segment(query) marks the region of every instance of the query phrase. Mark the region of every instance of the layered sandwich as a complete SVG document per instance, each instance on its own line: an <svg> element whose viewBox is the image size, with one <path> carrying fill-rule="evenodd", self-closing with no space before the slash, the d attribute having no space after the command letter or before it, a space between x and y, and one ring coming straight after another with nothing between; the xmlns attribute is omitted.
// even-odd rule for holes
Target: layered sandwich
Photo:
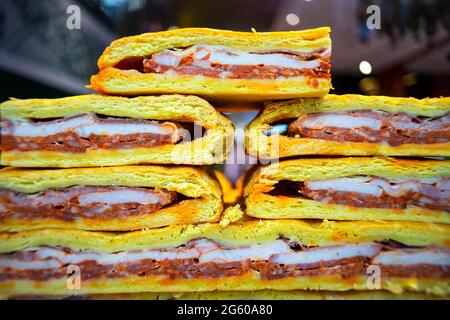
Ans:
<svg viewBox="0 0 450 320"><path fill-rule="evenodd" d="M263 159L272 159L300 155L376 155L399 156L450 156L450 98L429 98L420 100L412 98L394 98L378 96L342 95L329 95L319 99L300 99L273 103L269 103L263 111L247 128L247 153Z"/></svg>
<svg viewBox="0 0 450 320"><path fill-rule="evenodd" d="M331 43L328 26L316 29L300 31L263 33L257 32L238 32L200 28L178 29L123 38L113 42L105 51L98 61L99 73L91 78L91 86L94 90L105 93L127 95L170 93L194 94L216 99L235 99L256 100L279 99L298 97L319 97L327 94L331 86L330 67Z"/></svg>
<svg viewBox="0 0 450 320"><path fill-rule="evenodd" d="M200 98L192 96L170 95L140 97L132 98L94 95L87 95L56 99L9 100L0 105L1 117L1 130L0 157L2 165L29 167L80 167L137 164L142 163L167 164L209 164L223 161L233 145L233 129L231 122L214 109L209 103Z"/></svg>
<svg viewBox="0 0 450 320"><path fill-rule="evenodd" d="M114 167L83 168L43 170L5 168L0 171L0 231L15 231L46 228L123 231L135 230L179 224L210 222L218 221L222 212L222 197L220 187L217 182L202 170L190 167L130 166ZM57 230L49 233L57 236ZM89 238L89 234L82 234Z"/></svg>
<svg viewBox="0 0 450 320"><path fill-rule="evenodd" d="M367 157L349 158L308 158L283 161L259 168L251 177L244 191L248 215L261 218L278 219L306 219L357 220L392 220L432 222L450 224L450 161L442 160L412 160L374 157Z"/></svg>
<svg viewBox="0 0 450 320"><path fill-rule="evenodd" d="M217 224L179 225L128 233L115 234L74 230L41 230L0 234L0 294L13 295L75 295L112 293L155 292L249 291L266 289L283 290L326 290L337 291L360 290L386 290L398 293L405 291L424 292L437 295L448 295L450 291L450 254L449 243L450 227L446 225L405 222L306 222L299 220L251 220L244 219L224 227Z"/></svg>

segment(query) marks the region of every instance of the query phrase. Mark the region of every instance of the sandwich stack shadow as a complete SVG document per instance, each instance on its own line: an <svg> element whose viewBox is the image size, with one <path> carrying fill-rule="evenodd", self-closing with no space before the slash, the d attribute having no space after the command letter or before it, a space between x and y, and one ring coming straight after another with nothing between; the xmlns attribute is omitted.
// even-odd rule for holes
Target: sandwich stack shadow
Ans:
<svg viewBox="0 0 450 320"><path fill-rule="evenodd" d="M0 170L0 292L6 299L40 295L55 298L78 295L88 298L179 299L255 298L276 299L360 299L431 298L449 295L449 161L392 159L368 156L449 156L449 99L396 99L384 97L324 96L331 87L330 66L331 44L328 27L297 32L248 33L203 29L181 29L126 38L115 41L99 59L99 74L92 77L91 88L108 95L90 95L57 99L10 100L1 105L1 164L11 166ZM357 158L311 158L282 161L258 168L245 187L245 215L238 205L224 210L220 185L198 166L222 162L233 146L233 124L202 98L179 94L196 94L207 98L262 101L272 99L302 98L297 100L270 103L247 129L247 152L262 159L308 155L333 156L366 156ZM67 279L79 276L78 286L69 288ZM165 94L157 96L122 97L140 94ZM273 133L276 126L285 128Z"/></svg>

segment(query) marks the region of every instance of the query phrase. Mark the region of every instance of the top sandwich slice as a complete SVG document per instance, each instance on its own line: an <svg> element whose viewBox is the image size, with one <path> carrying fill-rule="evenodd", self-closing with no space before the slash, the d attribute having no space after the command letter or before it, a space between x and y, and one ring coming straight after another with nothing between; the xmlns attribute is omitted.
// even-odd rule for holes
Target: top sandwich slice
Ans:
<svg viewBox="0 0 450 320"><path fill-rule="evenodd" d="M113 42L105 51L98 61L99 73L91 78L91 87L97 91L111 94L132 95L164 93L177 93L194 94L220 100L234 99L257 100L280 99L299 97L319 97L327 94L331 86L330 68L331 43L328 26L311 30L261 33L257 32L238 32L200 28L178 29L123 38Z"/></svg>
<svg viewBox="0 0 450 320"><path fill-rule="evenodd" d="M301 155L374 155L397 156L450 156L450 98L429 98L425 99L403 98L395 98L379 96L345 95L329 95L318 99L299 99L288 101L269 103L260 115L248 126L246 136L246 148L248 153L262 159L273 159Z"/></svg>
<svg viewBox="0 0 450 320"><path fill-rule="evenodd" d="M148 163L155 164L187 164L200 165L222 162L232 147L234 131L231 122L217 111L206 100L193 96L170 95L138 97L132 98L97 95L86 95L55 99L34 99L24 100L12 99L1 104L1 128L0 159L2 165L26 167L77 167L122 165Z"/></svg>

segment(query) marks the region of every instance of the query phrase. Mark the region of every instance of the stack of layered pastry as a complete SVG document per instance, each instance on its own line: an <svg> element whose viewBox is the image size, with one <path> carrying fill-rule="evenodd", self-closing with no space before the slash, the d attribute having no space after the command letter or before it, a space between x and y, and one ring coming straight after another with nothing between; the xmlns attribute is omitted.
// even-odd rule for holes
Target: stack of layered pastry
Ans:
<svg viewBox="0 0 450 320"><path fill-rule="evenodd" d="M448 99L421 100L324 96L330 88L330 47L329 28L295 32L247 33L201 29L181 29L120 39L107 48L99 61L100 72L91 79L91 87L103 94L57 99L10 100L1 105L1 165L11 166L0 170L0 294L9 298L82 296L88 298L179 299L248 299L425 298L449 295L449 163L435 160L400 160L384 158L309 158L284 161L259 168L248 181L245 192L245 213L236 205L223 210L222 194L217 182L198 166L222 162L233 145L233 129L230 122L202 98L178 94L195 94L211 99L256 100L303 98L295 101L270 103L247 129L247 152L265 159L304 155L368 155L449 156Z"/></svg>

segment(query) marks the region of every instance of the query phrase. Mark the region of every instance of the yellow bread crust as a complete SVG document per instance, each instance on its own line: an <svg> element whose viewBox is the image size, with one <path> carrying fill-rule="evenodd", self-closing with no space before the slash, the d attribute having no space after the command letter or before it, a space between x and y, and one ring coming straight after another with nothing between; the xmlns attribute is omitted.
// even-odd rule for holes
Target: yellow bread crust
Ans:
<svg viewBox="0 0 450 320"><path fill-rule="evenodd" d="M404 292L401 294L397 294L387 291L380 290L360 291L345 291L341 292L325 291L315 291L293 290L288 291L270 290L258 290L256 291L224 291L200 292L155 293L151 292L125 294L115 294L91 295L87 296L88 299L101 300L106 299L141 300L164 300L168 299L187 300L436 300L445 299L443 297L414 292Z"/></svg>
<svg viewBox="0 0 450 320"><path fill-rule="evenodd" d="M79 113L93 112L110 116L129 117L143 119L194 122L206 129L208 134L201 138L185 143L148 148L115 149L111 150L107 149L88 150L84 153L78 153L47 151L32 151L28 152L14 151L5 151L0 154L1 164L20 167L77 167L155 163L160 164L191 164L198 165L222 162L233 146L234 129L230 121L214 109L207 101L194 96L170 95L139 97L132 98L97 95L86 95L56 99L32 99L24 100L12 99L1 104L0 109L3 117L18 119L38 118L37 119L61 117Z"/></svg>
<svg viewBox="0 0 450 320"><path fill-rule="evenodd" d="M38 192L48 188L58 188L79 185L108 186L113 185L137 187L146 187L159 188L180 193L192 199L187 199L168 206L150 214L136 217L111 219L81 218L74 221L67 221L56 219L21 219L5 218L0 225L0 231L15 231L48 228L73 228L85 230L108 230L125 231L159 227L175 224L182 224L206 222L215 222L219 220L223 207L220 187L216 181L203 171L199 169L188 167L134 166L124 166L122 167L85 168L42 170L5 168L0 171L0 187L16 191L29 193Z"/></svg>
<svg viewBox="0 0 450 320"><path fill-rule="evenodd" d="M393 240L412 246L425 246L432 245L450 247L450 226L442 224L434 224L414 222L380 222L347 221L343 222L290 220L260 220L247 218L223 227L218 223L207 223L195 225L172 225L167 227L124 233L97 232L67 229L46 229L25 231L18 233L0 233L0 253L12 252L42 245L59 246L77 249L87 249L102 252L117 252L121 251L175 247L184 244L190 240L200 238L208 238L229 246L242 246L276 240L282 235L307 246L330 245L341 243L352 243L376 241Z"/></svg>
<svg viewBox="0 0 450 320"><path fill-rule="evenodd" d="M389 112L407 112L415 115L432 117L441 116L450 111L450 98L429 98L425 99L403 98L394 98L382 96L344 95L328 95L322 98L312 99L299 99L288 101L276 102L267 104L265 108L249 125L246 131L246 150L250 155L264 159L272 159L300 155L380 155L403 156L450 156L450 143L428 144L407 144L396 146L378 143L340 142L318 139L289 137L280 135L273 135L269 137L263 134L263 131L272 129L270 124L281 120L297 118L302 115L310 113L343 111L347 110L364 109L382 110Z"/></svg>
<svg viewBox="0 0 450 320"><path fill-rule="evenodd" d="M445 297L413 292L404 292L401 294L397 294L387 291L380 290L360 291L343 291L339 292L327 291L316 291L294 290L285 291L275 290L258 290L254 291L223 291L201 292L151 292L129 293L105 294L92 294L79 297L83 299L94 300L170 300L174 299L179 300L438 300L445 299ZM23 296L0 295L0 300L11 299L20 300ZM47 299L63 299L71 296L46 295L41 297Z"/></svg>
<svg viewBox="0 0 450 320"><path fill-rule="evenodd" d="M260 279L258 272L248 272L243 275L223 278L194 279L169 279L162 276L147 276L143 277L133 276L122 278L81 281L81 289L68 289L65 278L56 280L46 281L11 280L0 282L0 294L7 295L34 294L50 294L54 295L85 294L130 293L139 292L199 292L219 290L224 291L249 291L269 289L278 290L316 290L339 291L359 290L364 291L368 290L367 276L357 276L350 278L344 278L340 275L305 276L301 277L266 280ZM422 292L439 296L447 296L450 292L450 279L429 279L381 277L380 289L400 294L406 291Z"/></svg>
<svg viewBox="0 0 450 320"><path fill-rule="evenodd" d="M188 47L196 44L215 45L221 45L240 50L255 51L264 51L284 49L289 49L296 52L308 52L322 47L331 45L331 40L329 36L330 31L330 27L323 27L314 29L298 31L278 32L241 32L203 28L184 28L152 33L147 33L139 35L122 38L115 41L107 48L99 59L98 64L99 69L104 69L113 66L122 60L128 57L145 57L152 54L166 49Z"/></svg>
<svg viewBox="0 0 450 320"><path fill-rule="evenodd" d="M101 70L98 74L91 77L91 88L96 91L110 94L131 95L158 94L162 93L166 94L173 93L196 94L214 101L233 100L238 101L242 100L249 101L262 101L274 99L286 99L298 97L315 97L327 95L331 87L331 81L326 79L317 78L317 86L312 85L310 78L301 76L293 78L272 80L250 79L227 79L207 77L192 75L166 75L151 73L141 73L137 71L121 70L111 67Z"/></svg>
<svg viewBox="0 0 450 320"><path fill-rule="evenodd" d="M326 204L316 201L300 197L295 197L273 196L268 194L274 187L276 183L282 180L299 181L331 179L359 175L377 176L389 179L450 177L450 161L422 160L413 160L373 157L368 158L364 157L350 158L316 158L287 160L259 168L252 176L246 186L244 192L245 201L248 215L260 218L277 219L307 218L341 220L385 220L433 222L450 224L450 218L448 212L418 208L396 209L363 208L343 205Z"/></svg>

